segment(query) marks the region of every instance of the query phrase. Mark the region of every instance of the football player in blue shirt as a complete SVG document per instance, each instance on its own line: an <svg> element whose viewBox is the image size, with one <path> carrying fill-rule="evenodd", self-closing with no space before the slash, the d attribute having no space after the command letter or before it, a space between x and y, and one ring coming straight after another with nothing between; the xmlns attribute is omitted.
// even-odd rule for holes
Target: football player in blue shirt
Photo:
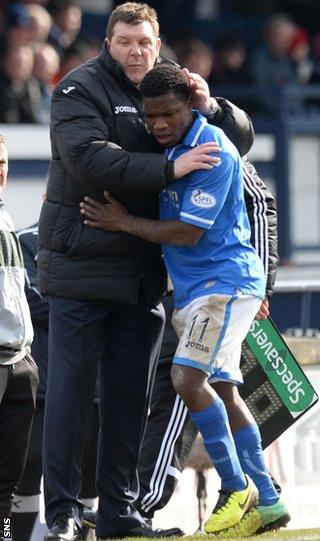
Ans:
<svg viewBox="0 0 320 541"><path fill-rule="evenodd" d="M184 401L203 438L207 451L221 479L220 497L204 528L206 532L233 538L234 534L249 535L261 528L261 512L277 516L285 510L264 463L259 430L250 412L238 392L238 385L243 382L240 367L241 343L245 338L265 296L265 277L262 262L249 242L251 233L244 200L241 158L237 150L221 129L208 123L205 117L192 109L189 86L185 74L176 66L164 64L149 71L140 86L144 106L147 128L163 147L170 161L199 144L214 140L220 147L220 164L207 170L196 171L167 186L160 196L160 221L131 216L124 206L109 194L105 193L108 203L104 205L87 197L81 205L86 225L134 235L162 245L167 268L174 286L175 308L172 321L180 340L174 357L171 375L174 388Z"/></svg>

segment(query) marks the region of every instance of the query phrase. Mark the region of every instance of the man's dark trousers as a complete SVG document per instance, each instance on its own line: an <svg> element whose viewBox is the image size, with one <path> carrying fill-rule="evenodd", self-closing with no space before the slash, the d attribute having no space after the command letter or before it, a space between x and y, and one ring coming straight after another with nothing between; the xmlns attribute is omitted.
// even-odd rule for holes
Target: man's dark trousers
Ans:
<svg viewBox="0 0 320 541"><path fill-rule="evenodd" d="M2 517L10 515L14 492L22 475L28 450L29 440L36 404L36 392L39 381L37 367L31 356L27 355L15 364L0 367L0 491L0 531L2 527Z"/></svg>
<svg viewBox="0 0 320 541"><path fill-rule="evenodd" d="M44 432L44 470L47 525L51 526L57 514L66 513L79 519L79 504L77 500L81 485L81 465L88 433L98 365L99 363L99 381L101 430L99 442L97 477L97 487L99 498L99 508L96 533L103 537L124 533L139 525L142 519L131 505L137 497L136 466L145 425L151 385L161 345L164 323L164 313L162 305L156 307L136 305L132 306L83 301L50 296L49 363Z"/></svg>

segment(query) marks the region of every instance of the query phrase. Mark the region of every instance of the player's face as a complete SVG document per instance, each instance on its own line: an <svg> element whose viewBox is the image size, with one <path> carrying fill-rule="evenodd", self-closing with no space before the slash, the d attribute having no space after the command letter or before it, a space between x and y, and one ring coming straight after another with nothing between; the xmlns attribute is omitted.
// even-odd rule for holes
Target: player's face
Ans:
<svg viewBox="0 0 320 541"><path fill-rule="evenodd" d="M148 131L154 136L161 146L168 147L174 146L179 143L192 123L192 113L191 102L186 100L172 92L156 97L143 98L143 105Z"/></svg>
<svg viewBox="0 0 320 541"><path fill-rule="evenodd" d="M8 154L6 146L2 143L0 143L0 195L4 190L5 188L7 183L8 167Z"/></svg>
<svg viewBox="0 0 320 541"><path fill-rule="evenodd" d="M115 24L112 36L110 40L106 39L107 47L112 57L121 64L127 76L134 85L139 85L147 72L152 68L159 53L161 43L160 38L156 37L153 31L151 24L147 21L135 25L126 23L120 21Z"/></svg>

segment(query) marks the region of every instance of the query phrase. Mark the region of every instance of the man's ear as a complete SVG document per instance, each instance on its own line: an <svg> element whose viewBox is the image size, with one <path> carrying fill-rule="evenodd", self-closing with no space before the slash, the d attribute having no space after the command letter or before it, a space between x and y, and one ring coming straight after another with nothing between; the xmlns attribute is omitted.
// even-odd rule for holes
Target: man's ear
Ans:
<svg viewBox="0 0 320 541"><path fill-rule="evenodd" d="M161 37L157 38L156 49L157 47L157 53L159 56L161 45L161 38L159 38Z"/></svg>
<svg viewBox="0 0 320 541"><path fill-rule="evenodd" d="M110 45L110 41L106 36L105 41L105 45L107 50L109 51Z"/></svg>

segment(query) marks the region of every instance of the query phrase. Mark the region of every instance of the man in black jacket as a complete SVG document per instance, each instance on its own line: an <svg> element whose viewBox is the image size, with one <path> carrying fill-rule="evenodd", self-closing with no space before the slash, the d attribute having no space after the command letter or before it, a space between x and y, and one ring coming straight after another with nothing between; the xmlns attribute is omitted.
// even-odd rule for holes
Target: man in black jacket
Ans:
<svg viewBox="0 0 320 541"><path fill-rule="evenodd" d="M51 317L49 335L49 366L44 433L44 468L46 503L46 518L50 529L44 540L78 540L82 512L78 499L81 477L81 461L89 423L89 405L93 399L97 366L99 358L101 428L97 477L99 500L97 538L126 536L164 536L175 532L152 532L132 504L137 496L136 467L145 424L150 388L161 343L164 321L162 307L158 304L166 286L166 276L159 247L131 236L94 230L84 225L78 204L86 194L102 202L104 190L112 191L134 215L157 218L158 194L168 183L194 169L211 168L216 159L207 153L217 149L211 145L199 146L172 164L167 161L146 131L142 114L138 86L146 72L157 62L160 43L155 11L143 4L126 3L116 9L109 19L106 42L99 57L76 68L57 85L52 100L51 125L52 158L50 167L46 201L43 206L39 227L39 281L41 290L49 295ZM217 122L234 124L234 130L244 131L246 151L252 142L252 126L245 114L225 101L222 108L195 79L197 106L205 114L213 114Z"/></svg>

